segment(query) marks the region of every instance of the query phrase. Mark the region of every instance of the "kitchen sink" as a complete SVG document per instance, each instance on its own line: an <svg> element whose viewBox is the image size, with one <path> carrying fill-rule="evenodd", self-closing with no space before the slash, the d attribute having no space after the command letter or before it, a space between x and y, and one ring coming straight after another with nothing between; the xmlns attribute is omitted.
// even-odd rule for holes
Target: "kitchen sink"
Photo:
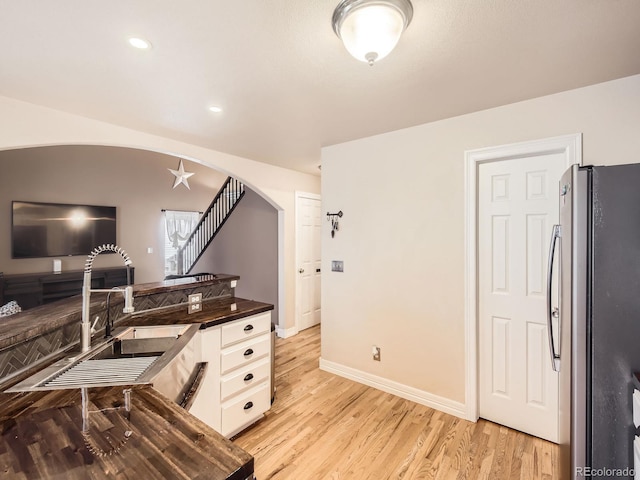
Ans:
<svg viewBox="0 0 640 480"><path fill-rule="evenodd" d="M149 326L140 326L128 327L121 333L117 335L117 338L121 340L141 339L160 338L171 338L176 339L187 331L192 326L188 324L186 325L171 325Z"/></svg>
<svg viewBox="0 0 640 480"><path fill-rule="evenodd" d="M128 327L122 332L115 336L114 341L91 357L93 359L108 359L127 358L157 356L170 349L175 343L177 339L181 336L189 329L191 325L169 325L167 326L154 326Z"/></svg>
<svg viewBox="0 0 640 480"><path fill-rule="evenodd" d="M31 391L86 387L145 384L151 383L184 347L198 330L199 325L171 325L163 326L125 327L115 331L112 338L102 340L87 352L67 357L42 370L6 391Z"/></svg>

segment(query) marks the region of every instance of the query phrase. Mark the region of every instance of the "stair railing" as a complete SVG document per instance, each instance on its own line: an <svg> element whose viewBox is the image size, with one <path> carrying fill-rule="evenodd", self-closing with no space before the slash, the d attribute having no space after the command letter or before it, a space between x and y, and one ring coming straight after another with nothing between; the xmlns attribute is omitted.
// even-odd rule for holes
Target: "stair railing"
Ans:
<svg viewBox="0 0 640 480"><path fill-rule="evenodd" d="M244 196L245 190L244 184L235 178L228 177L223 185L203 215L184 245L178 250L177 255L178 274L189 274L196 263L213 240L237 205L240 199Z"/></svg>

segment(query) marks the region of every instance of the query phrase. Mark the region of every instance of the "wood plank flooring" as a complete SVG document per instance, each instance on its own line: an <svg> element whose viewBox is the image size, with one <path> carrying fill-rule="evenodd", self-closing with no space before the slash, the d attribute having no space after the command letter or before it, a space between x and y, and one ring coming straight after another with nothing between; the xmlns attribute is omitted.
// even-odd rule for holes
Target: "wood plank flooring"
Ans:
<svg viewBox="0 0 640 480"><path fill-rule="evenodd" d="M556 479L554 469L557 464L558 448L553 444L484 420L472 423L320 370L318 364L320 353L320 327L316 326L288 339L276 339L276 401L264 419L237 436L233 441L255 457L257 480L297 480L352 479L356 480L413 479Z"/></svg>

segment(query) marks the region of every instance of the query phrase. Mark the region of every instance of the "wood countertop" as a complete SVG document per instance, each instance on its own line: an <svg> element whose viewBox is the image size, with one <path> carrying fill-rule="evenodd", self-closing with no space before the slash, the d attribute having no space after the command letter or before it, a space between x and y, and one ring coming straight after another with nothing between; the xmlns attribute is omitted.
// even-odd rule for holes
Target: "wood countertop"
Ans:
<svg viewBox="0 0 640 480"><path fill-rule="evenodd" d="M244 480L253 473L253 457L149 386L87 388L89 435L83 435L83 414L81 389L73 389L19 393L0 393L0 420L2 424L2 438L0 442L0 477L22 479L61 479L116 478L141 480L151 478L213 479ZM136 312L120 320L115 326L187 324L200 324L203 329L250 315L272 310L274 305L235 297L226 297L203 302L201 311L188 315L186 305ZM0 349L28 339L45 331L80 320L82 297L76 296L29 310L0 321ZM192 277L134 286L134 296L178 290L202 283ZM131 388L131 409L128 415L124 407L123 388ZM207 284L240 278L228 275L216 275L215 278L202 278ZM126 431L133 432L127 439Z"/></svg>
<svg viewBox="0 0 640 480"><path fill-rule="evenodd" d="M201 311L188 314L186 305L162 309L157 311L135 312L130 317L118 322L117 326L173 325L178 324L189 324L200 323L202 329L207 328L251 315L273 310L273 305L261 302L235 297L229 297L223 299L203 302Z"/></svg>
<svg viewBox="0 0 640 480"><path fill-rule="evenodd" d="M0 349L25 341L49 331L74 322L81 322L82 295L78 295L27 310L9 317L0 319ZM191 286L205 286L240 279L236 275L221 274L211 275L207 274L157 282L133 285L134 289L134 298L148 295L185 289ZM90 298L92 307L104 304L105 300L102 296L94 295ZM197 321L185 321L180 323L197 323ZM216 301L210 301L203 304L216 303ZM243 316L241 311L236 318Z"/></svg>
<svg viewBox="0 0 640 480"><path fill-rule="evenodd" d="M83 403L80 389L59 390L42 392L0 394L0 419L2 423L2 437L0 443L0 477L30 480L58 478L62 479L113 478L137 480L163 478L244 480L253 473L253 457L169 400L149 386L121 387L87 388L87 423L83 430ZM130 412L126 412L123 388L131 388Z"/></svg>
<svg viewBox="0 0 640 480"><path fill-rule="evenodd" d="M80 322L82 304L82 300L81 296L75 296L53 302L55 303L39 306L5 318L0 318L0 349L8 347L28 340L44 333L75 321Z"/></svg>
<svg viewBox="0 0 640 480"><path fill-rule="evenodd" d="M158 293L167 292L184 289L187 286L193 286L197 284L199 286L206 286L218 283L241 279L238 275L220 274L197 274L190 276L185 276L178 278L156 282L137 284L133 285L134 297L136 297Z"/></svg>

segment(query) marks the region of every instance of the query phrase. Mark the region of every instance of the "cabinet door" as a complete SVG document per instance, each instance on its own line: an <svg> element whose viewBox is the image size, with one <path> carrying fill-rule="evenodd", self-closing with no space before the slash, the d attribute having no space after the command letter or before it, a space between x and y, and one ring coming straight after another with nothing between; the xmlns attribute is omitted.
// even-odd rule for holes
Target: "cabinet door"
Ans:
<svg viewBox="0 0 640 480"><path fill-rule="evenodd" d="M220 328L212 327L199 331L200 341L200 350L199 354L200 362L205 362L209 363L209 369L212 369L219 373L220 359Z"/></svg>
<svg viewBox="0 0 640 480"><path fill-rule="evenodd" d="M42 287L38 277L27 277L18 279L4 278L4 292L2 305L11 301L16 301L20 306L24 310L38 306L43 304L42 295Z"/></svg>
<svg viewBox="0 0 640 480"><path fill-rule="evenodd" d="M220 328L214 327L197 332L200 340L196 346L196 357L201 362L205 362L208 364L206 373L201 387L196 397L193 401L189 412L219 432L220 432Z"/></svg>
<svg viewBox="0 0 640 480"><path fill-rule="evenodd" d="M208 367L201 386L188 411L190 413L220 433L220 413L219 392L219 376L217 372Z"/></svg>

